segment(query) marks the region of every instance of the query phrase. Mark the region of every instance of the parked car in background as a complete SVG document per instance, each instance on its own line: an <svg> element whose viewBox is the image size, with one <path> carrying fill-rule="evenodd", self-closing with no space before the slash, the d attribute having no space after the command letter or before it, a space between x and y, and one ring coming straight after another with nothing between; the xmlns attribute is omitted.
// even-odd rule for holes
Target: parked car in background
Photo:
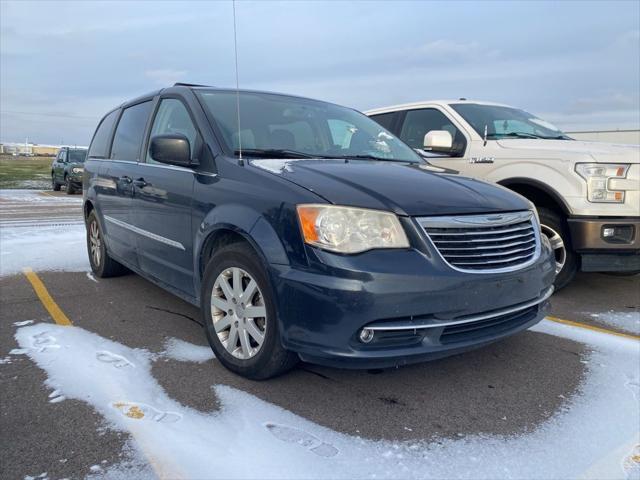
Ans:
<svg viewBox="0 0 640 480"><path fill-rule="evenodd" d="M82 188L82 181L84 169L84 164L87 154L87 149L83 148L61 147L54 160L51 168L52 190L59 191L64 184L67 194L73 194L77 190Z"/></svg>
<svg viewBox="0 0 640 480"><path fill-rule="evenodd" d="M573 140L551 124L527 112L510 106L461 99L453 101L429 101L379 108L365 113L417 150L439 154L439 158L431 155L428 161L437 166L457 170L462 174L498 183L522 195L534 203L538 209L543 233L549 238L554 249L557 268L556 288L564 287L574 276L576 271L634 273L640 272L640 147Z"/></svg>
<svg viewBox="0 0 640 480"><path fill-rule="evenodd" d="M456 175L434 175L416 152L369 118L354 110L323 102L284 95L177 85L127 102L104 116L94 135L85 166L84 211L91 268L100 278L120 274L128 268L201 308L205 332L216 357L230 370L257 380L280 374L302 359L320 364L357 368L382 368L442 357L475 348L527 328L543 318L556 272L549 242L541 235L535 209L529 201L502 187Z"/></svg>

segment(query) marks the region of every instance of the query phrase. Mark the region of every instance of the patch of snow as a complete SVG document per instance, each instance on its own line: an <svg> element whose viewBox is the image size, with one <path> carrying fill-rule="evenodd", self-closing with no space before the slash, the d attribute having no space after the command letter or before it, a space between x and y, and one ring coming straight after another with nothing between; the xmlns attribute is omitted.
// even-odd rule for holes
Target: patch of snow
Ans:
<svg viewBox="0 0 640 480"><path fill-rule="evenodd" d="M259 160L253 160L249 163L252 165L275 174L281 174L285 171L291 171L290 164L297 161L306 160L304 159L263 159Z"/></svg>
<svg viewBox="0 0 640 480"><path fill-rule="evenodd" d="M20 349L13 349L8 353L11 355L20 355L25 354L29 351L26 349L22 349L18 348Z"/></svg>
<svg viewBox="0 0 640 480"><path fill-rule="evenodd" d="M55 194L52 192L44 192L25 189L0 189L0 199L5 203L9 203L14 202L18 203L35 204L47 203L56 204L82 204L82 195L75 196Z"/></svg>
<svg viewBox="0 0 640 480"><path fill-rule="evenodd" d="M96 283L99 283L92 272L86 272L86 274L87 278Z"/></svg>
<svg viewBox="0 0 640 480"><path fill-rule="evenodd" d="M599 321L618 328L624 331L640 335L640 312L636 311L622 312L618 312L611 310L607 312L595 313L590 314L591 317Z"/></svg>
<svg viewBox="0 0 640 480"><path fill-rule="evenodd" d="M0 365L9 364L13 363L12 362L12 360L10 356L7 356L3 358L0 358Z"/></svg>
<svg viewBox="0 0 640 480"><path fill-rule="evenodd" d="M28 320L24 321L14 322L13 325L19 327L28 325L34 323L34 320Z"/></svg>
<svg viewBox="0 0 640 480"><path fill-rule="evenodd" d="M28 227L11 227L3 226L0 230L0 242L3 252L7 250L13 252L11 255L3 255L0 261L0 276L4 276L19 273L26 267L30 267L36 271L47 270L86 271L89 267L85 236L85 227L82 223L77 225Z"/></svg>
<svg viewBox="0 0 640 480"><path fill-rule="evenodd" d="M153 478L149 465L164 477L210 478L214 471L217 478L572 478L580 477L617 478L633 475L620 451L629 456L637 442L639 421L640 342L549 322L542 322L534 330L587 343L592 349L586 377L579 393L566 403L566 407L531 432L517 436L473 435L431 443L419 442L372 441L332 431L246 393L227 386L217 385L213 387L221 406L220 412L205 414L180 404L168 396L151 374L151 355L143 350L133 349L77 327L65 327L43 323L19 328L15 336L19 344L47 375L46 384L61 391L66 397L84 401L98 411L112 428L132 433L136 455L123 469L110 469L114 478ZM98 361L98 353L106 351L125 360L134 368L118 368L115 362ZM41 340L47 338L47 346L56 348L41 348Z"/></svg>
<svg viewBox="0 0 640 480"><path fill-rule="evenodd" d="M199 363L203 363L216 357L209 346L200 346L172 337L165 342L165 350L161 354L161 355L175 360Z"/></svg>

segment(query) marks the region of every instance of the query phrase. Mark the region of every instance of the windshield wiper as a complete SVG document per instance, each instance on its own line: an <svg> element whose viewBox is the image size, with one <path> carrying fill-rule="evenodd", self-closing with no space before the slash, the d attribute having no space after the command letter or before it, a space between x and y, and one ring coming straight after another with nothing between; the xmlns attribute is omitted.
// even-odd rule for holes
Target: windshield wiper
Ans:
<svg viewBox="0 0 640 480"><path fill-rule="evenodd" d="M288 149L246 149L242 148L242 153L248 156L266 158L329 158L319 155L315 155ZM235 150L236 155L240 154L240 150Z"/></svg>
<svg viewBox="0 0 640 480"><path fill-rule="evenodd" d="M410 160L406 160L392 159L380 157L374 155L364 154L359 154L357 155L348 155L336 156L335 159L356 160L373 160L378 161L397 162L418 163L420 162L414 162Z"/></svg>
<svg viewBox="0 0 640 480"><path fill-rule="evenodd" d="M543 139L547 137L545 137L533 134L522 132L511 132L507 133L491 133L487 135L487 137L494 138L500 138L509 137L522 138Z"/></svg>

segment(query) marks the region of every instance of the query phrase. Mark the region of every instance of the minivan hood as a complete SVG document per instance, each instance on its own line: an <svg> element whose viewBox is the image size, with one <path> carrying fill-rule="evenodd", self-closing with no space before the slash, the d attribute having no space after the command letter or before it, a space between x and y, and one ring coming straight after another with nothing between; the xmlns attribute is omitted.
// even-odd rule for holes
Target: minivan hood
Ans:
<svg viewBox="0 0 640 480"><path fill-rule="evenodd" d="M640 163L640 146L636 145L613 144L611 143L570 140L528 139L501 139L496 142L502 148L515 150L526 151L533 155L537 152L544 153L545 157L563 158L569 155L574 156L591 157L595 162L613 163Z"/></svg>
<svg viewBox="0 0 640 480"><path fill-rule="evenodd" d="M290 181L319 195L331 203L336 204L391 211L400 215L418 216L484 213L523 210L530 208L527 200L502 187L462 176L435 174L423 169L420 164L387 161L339 160L330 159L278 160L251 160L251 165L263 169Z"/></svg>

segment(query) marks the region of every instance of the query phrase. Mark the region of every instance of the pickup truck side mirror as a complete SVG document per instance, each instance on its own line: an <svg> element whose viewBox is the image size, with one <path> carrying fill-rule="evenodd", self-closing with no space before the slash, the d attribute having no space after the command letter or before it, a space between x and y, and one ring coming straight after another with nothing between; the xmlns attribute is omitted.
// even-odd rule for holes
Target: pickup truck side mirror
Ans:
<svg viewBox="0 0 640 480"><path fill-rule="evenodd" d="M452 151L453 140L452 136L449 131L443 130L432 130L427 133L424 138L424 142L423 142L425 150L437 152L443 152L448 153Z"/></svg>
<svg viewBox="0 0 640 480"><path fill-rule="evenodd" d="M158 162L174 165L187 167L192 165L191 158L191 149L188 138L181 134L165 134L152 137L150 145L150 154L152 159Z"/></svg>

